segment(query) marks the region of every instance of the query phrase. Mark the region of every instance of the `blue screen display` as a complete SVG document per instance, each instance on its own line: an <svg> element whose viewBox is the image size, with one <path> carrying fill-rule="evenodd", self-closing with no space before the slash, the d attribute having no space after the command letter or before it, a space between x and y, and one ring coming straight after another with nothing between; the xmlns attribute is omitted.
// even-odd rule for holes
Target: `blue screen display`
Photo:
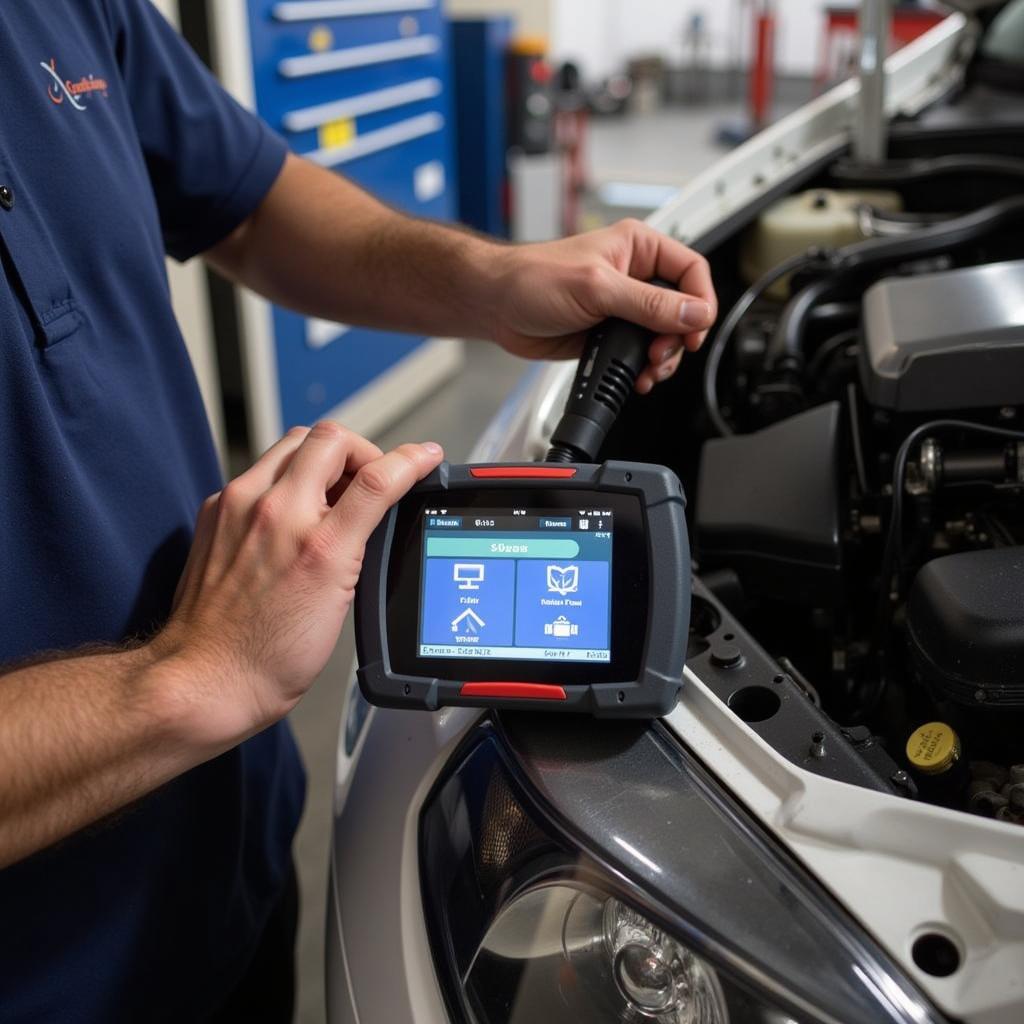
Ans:
<svg viewBox="0 0 1024 1024"><path fill-rule="evenodd" d="M613 522L610 509L563 510L511 509L491 510L427 509L424 516L418 656L424 657L474 658L512 660L610 662L611 571Z"/></svg>

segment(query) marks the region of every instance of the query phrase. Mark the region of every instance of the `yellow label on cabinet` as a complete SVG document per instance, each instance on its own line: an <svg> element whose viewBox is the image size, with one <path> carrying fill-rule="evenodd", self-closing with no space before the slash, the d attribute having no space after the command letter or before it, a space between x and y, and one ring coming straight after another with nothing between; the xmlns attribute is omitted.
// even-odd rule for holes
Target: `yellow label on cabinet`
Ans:
<svg viewBox="0 0 1024 1024"><path fill-rule="evenodd" d="M351 118L344 118L324 123L318 130L318 143L321 148L336 148L345 146L353 140L356 134L355 120Z"/></svg>
<svg viewBox="0 0 1024 1024"><path fill-rule="evenodd" d="M324 25L318 25L311 30L308 39L308 43L309 49L313 52L323 52L331 49L334 43L334 35L330 28Z"/></svg>

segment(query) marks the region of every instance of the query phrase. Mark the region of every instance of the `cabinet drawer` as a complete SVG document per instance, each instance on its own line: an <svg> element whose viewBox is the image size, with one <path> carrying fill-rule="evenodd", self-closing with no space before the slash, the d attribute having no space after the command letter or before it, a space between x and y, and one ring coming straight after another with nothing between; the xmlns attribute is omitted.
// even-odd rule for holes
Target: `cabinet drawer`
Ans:
<svg viewBox="0 0 1024 1024"><path fill-rule="evenodd" d="M364 16L386 13L405 13L434 9L437 5L437 0L304 0L292 0L281 0L272 5L270 13L274 21L286 23L321 21L329 19Z"/></svg>

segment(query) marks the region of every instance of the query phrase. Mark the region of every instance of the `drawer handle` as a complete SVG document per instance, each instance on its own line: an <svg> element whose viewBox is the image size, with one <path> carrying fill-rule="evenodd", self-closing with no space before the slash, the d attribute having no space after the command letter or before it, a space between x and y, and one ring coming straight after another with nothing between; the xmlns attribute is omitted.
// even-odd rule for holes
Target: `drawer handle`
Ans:
<svg viewBox="0 0 1024 1024"><path fill-rule="evenodd" d="M306 0L302 2L281 2L276 4L271 13L275 20L283 22L292 22L409 11L427 10L435 6L435 0Z"/></svg>
<svg viewBox="0 0 1024 1024"><path fill-rule="evenodd" d="M442 91L442 81L437 78L423 78L387 88L290 112L284 115L283 126L289 132L297 133L316 128L335 120L354 118L399 107L408 104L437 97Z"/></svg>
<svg viewBox="0 0 1024 1024"><path fill-rule="evenodd" d="M287 58L280 62L279 69L285 78L297 78L317 74L366 66L384 62L434 54L439 51L441 43L437 35L423 35L408 38Z"/></svg>
<svg viewBox="0 0 1024 1024"><path fill-rule="evenodd" d="M360 136L344 146L320 149L307 154L307 158L325 167L334 167L424 136L439 132L445 127L445 119L440 113L431 112L410 118Z"/></svg>

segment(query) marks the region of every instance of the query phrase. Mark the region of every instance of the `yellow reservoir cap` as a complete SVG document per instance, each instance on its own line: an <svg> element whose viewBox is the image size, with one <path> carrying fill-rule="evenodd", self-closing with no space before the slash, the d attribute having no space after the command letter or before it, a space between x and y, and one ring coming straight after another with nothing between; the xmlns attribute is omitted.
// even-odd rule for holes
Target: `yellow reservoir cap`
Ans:
<svg viewBox="0 0 1024 1024"><path fill-rule="evenodd" d="M943 722L935 721L921 726L909 736L906 746L907 759L912 767L923 774L934 775L943 773L953 766L960 757L961 749L959 738L951 726Z"/></svg>

